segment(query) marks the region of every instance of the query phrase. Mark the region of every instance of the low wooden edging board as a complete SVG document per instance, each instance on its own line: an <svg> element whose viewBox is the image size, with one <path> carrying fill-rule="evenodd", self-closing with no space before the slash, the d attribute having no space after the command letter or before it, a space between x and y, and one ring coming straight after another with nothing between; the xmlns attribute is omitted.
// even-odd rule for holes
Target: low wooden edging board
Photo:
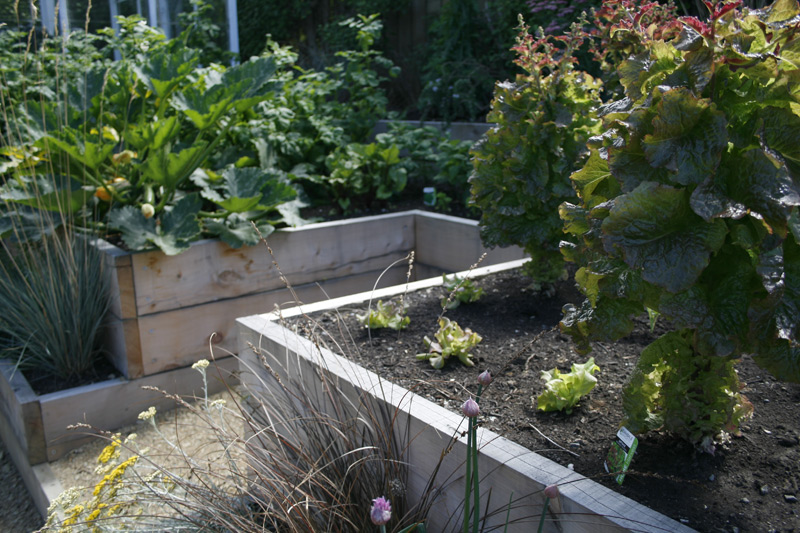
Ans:
<svg viewBox="0 0 800 533"><path fill-rule="evenodd" d="M398 413L396 422L409 437L408 451L403 460L407 462L406 498L411 506L419 499L444 449L450 444L453 436L465 431L466 425L462 417L401 387L395 385L345 358L323 348L282 326L276 313L238 318L240 374L241 383L250 393L265 399L271 397L275 378L260 362L259 357L265 357L272 370L280 376L282 383L301 382L310 389L320 386L317 372L324 372L335 380L341 394L345 394L353 404L363 404L366 397L376 408ZM694 530L679 523L492 432L481 428L479 432L481 486L483 499L491 491L491 500L498 512L494 518L487 521L487 527L501 527L507 518L502 508L513 495L515 502L508 531L525 532L535 531L544 501L542 489L549 484L558 484L561 496L550 504L545 530L563 532L650 531L690 532ZM442 485L427 522L428 531L447 531L459 528L458 520L447 522L450 516L458 513L464 497L464 480L461 467L466 456L466 436L460 436L439 469ZM287 317L361 303L442 284L437 278L297 307L281 310L281 316ZM459 273L476 277L499 270L521 266L521 260Z"/></svg>
<svg viewBox="0 0 800 533"><path fill-rule="evenodd" d="M415 251L415 265L411 280L467 269L485 252L489 252L483 264L492 264L524 257L522 249L514 247L485 250L481 244L477 221L422 211L413 211L311 224L297 228L280 229L266 237L278 267L264 245L234 249L217 240L199 241L181 255L167 256L159 251L129 253L102 241L98 244L105 253L112 284L112 321L108 343L114 364L127 378L135 378L190 365L207 354L209 339L221 349L236 352L235 317L271 311L276 304L284 305L295 300L279 274L279 269L292 285L300 302L315 302L371 289L385 268ZM406 280L407 265L401 261L381 278L380 287L393 286Z"/></svg>
<svg viewBox="0 0 800 533"><path fill-rule="evenodd" d="M139 413L151 406L163 411L176 407L175 402L156 391L141 389L148 385L185 398L203 397L203 379L198 371L189 367L131 380L120 378L37 396L20 372L16 372L13 365L7 361L0 361L0 434L38 509L45 516L50 502L63 490L46 462L57 460L70 451L96 438L86 430L67 430L71 424L86 423L97 429L110 431L136 423ZM226 383L238 384L238 366L234 357L226 357L208 369L208 393L214 394L223 390Z"/></svg>

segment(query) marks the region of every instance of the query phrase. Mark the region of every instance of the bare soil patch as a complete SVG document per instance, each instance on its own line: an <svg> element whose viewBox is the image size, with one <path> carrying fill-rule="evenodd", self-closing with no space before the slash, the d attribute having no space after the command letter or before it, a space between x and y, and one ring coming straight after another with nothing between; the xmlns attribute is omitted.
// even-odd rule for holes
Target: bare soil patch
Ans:
<svg viewBox="0 0 800 533"><path fill-rule="evenodd" d="M616 343L596 343L592 355L601 369L596 387L570 415L537 411L532 399L544 389L538 373L556 367L567 371L572 363L586 360L574 352L572 341L556 329L564 303L583 301L571 281L560 283L551 297L535 294L529 287L530 280L514 271L492 275L477 281L487 294L479 301L447 312L447 316L484 337L474 354L477 366L469 368L454 359L441 370L432 369L427 361L416 361L414 354L426 351L421 338L434 335L445 289L438 287L404 295L411 323L404 331L375 330L371 338L355 317L365 309L349 308L313 317L315 332L326 331L350 359L448 408L458 410L465 399L477 389L476 378L481 371L488 368L496 378L482 398L482 424L492 430L613 489L649 507L703 532L769 531L792 532L800 530L800 385L780 382L746 358L737 365L745 396L755 405L755 416L742 427L742 433L711 455L696 451L692 446L662 434L643 435L632 468L621 487L607 475L602 464L623 418L620 395L642 348L667 330L663 324L652 333L644 316L630 336Z"/></svg>

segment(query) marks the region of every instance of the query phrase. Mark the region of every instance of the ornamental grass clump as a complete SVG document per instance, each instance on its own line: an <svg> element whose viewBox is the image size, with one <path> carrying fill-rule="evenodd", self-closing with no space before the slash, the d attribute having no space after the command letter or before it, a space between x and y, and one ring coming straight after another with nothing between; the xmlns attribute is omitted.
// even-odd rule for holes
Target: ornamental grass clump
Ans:
<svg viewBox="0 0 800 533"><path fill-rule="evenodd" d="M159 421L160 412L152 407L139 414L140 421L158 434L164 445L144 448L135 435L105 434L109 444L98 456L97 481L92 487L70 488L54 501L44 531L94 530L99 531L235 531L239 532L296 531L360 532L371 529L375 519L407 531L426 531L421 526L428 508L424 500L413 507L404 498L407 465L404 459L406 434L394 425L393 414L366 403L353 404L324 369L317 376L330 395L322 398L298 377L272 381L257 395L247 391L230 389L216 397L184 399L161 392L188 413L179 427L172 428ZM220 367L203 360L192 367L203 375L203 383L222 378ZM364 507L374 493L388 494L393 504L379 506L378 513L364 513ZM264 365L273 357L261 351ZM81 425L75 429L91 429Z"/></svg>
<svg viewBox="0 0 800 533"><path fill-rule="evenodd" d="M98 376L99 363L104 359L103 338L106 317L109 307L109 281L105 272L102 254L87 238L68 231L57 231L52 228L42 228L43 233L53 230L37 242L24 244L6 239L0 242L0 305L4 311L0 315L0 356L11 359L36 387L37 380L57 378L67 383ZM17 226L12 231L21 231Z"/></svg>

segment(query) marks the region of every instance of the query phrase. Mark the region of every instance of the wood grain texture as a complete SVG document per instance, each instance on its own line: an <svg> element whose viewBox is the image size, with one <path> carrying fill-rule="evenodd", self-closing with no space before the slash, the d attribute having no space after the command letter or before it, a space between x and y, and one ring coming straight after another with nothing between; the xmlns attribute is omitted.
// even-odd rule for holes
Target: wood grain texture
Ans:
<svg viewBox="0 0 800 533"><path fill-rule="evenodd" d="M159 251L129 254L107 243L108 261L116 265L114 282L123 292L117 300L118 316L132 316L136 319L111 320L108 343L115 366L129 379L189 365L208 354L210 335L214 334L214 346L220 350L236 353L235 317L271 311L277 303L284 306L293 300L272 261L277 261L281 272L298 291L302 302L314 302L372 289L383 270L415 249L417 267L412 272L412 280L465 270L475 263L485 251L480 242L477 221L415 210L401 213L329 222L278 230L267 238L274 258L263 245L235 250L218 241L207 240L196 243L186 252L177 256L166 256ZM380 279L380 286L404 283L408 264L401 261ZM524 257L521 248L491 250L483 265Z"/></svg>
<svg viewBox="0 0 800 533"><path fill-rule="evenodd" d="M105 272L109 279L111 300L110 305L110 311L113 316L120 319L136 317L135 293L132 268L132 254L106 241L98 239L93 241L93 245L103 253Z"/></svg>
<svg viewBox="0 0 800 533"><path fill-rule="evenodd" d="M320 386L319 372L323 372L335 381L339 393L350 399L353 405L365 407L365 402L372 402L372 408L395 414L393 430L408 447L407 457L402 458L409 463L406 496L412 506L428 485L430 473L439 470L433 485L440 491L426 525L430 531L453 531L460 528L458 517L464 494L463 464L466 457L465 424L460 416L389 382L344 358L323 349L263 316L240 318L239 347L242 384L256 394L269 398L274 380L258 361L257 351L281 377L283 384L301 383L308 391ZM479 469L482 481L482 499L486 498L491 487L491 500L497 513L487 519L487 525L501 526L505 521L505 512L509 499L513 498L509 532L527 532L535 530L543 505L542 489L549 484L558 483L562 494L549 510L544 531L575 532L658 531L691 532L689 528L492 432L481 430L478 437L481 453ZM452 446L439 465L440 452Z"/></svg>
<svg viewBox="0 0 800 533"><path fill-rule="evenodd" d="M439 268L451 272L466 271L479 260L485 252L487 257L480 263L482 266L514 260L524 257L524 252L518 247L486 249L481 243L477 221L469 220L433 213L426 213L426 216L417 216L415 220L415 243L416 259L421 263Z"/></svg>
<svg viewBox="0 0 800 533"><path fill-rule="evenodd" d="M138 414L151 406L163 411L175 408L175 402L156 391L142 389L143 386L151 386L184 397L203 397L202 378L198 371L189 367L132 380L117 379L40 396L42 422L47 450L47 460L52 461L58 459L71 450L95 438L88 429L69 430L68 426L79 423L86 423L98 429L112 431L124 426L136 423ZM238 363L235 358L227 357L216 362L223 378L233 384L237 382ZM213 365L208 368L209 395L224 390L224 382L218 378L216 369Z"/></svg>
<svg viewBox="0 0 800 533"><path fill-rule="evenodd" d="M140 340L139 323L138 319L120 319L111 317L105 325L105 337L104 344L108 352L110 360L116 369L129 379L141 377L144 373Z"/></svg>
<svg viewBox="0 0 800 533"><path fill-rule="evenodd" d="M142 361L142 375L152 375L163 371L190 365L199 359L208 357L210 340L213 333L213 347L217 355L236 353L237 345L235 321L237 317L273 311L277 305L283 308L296 306L297 301L287 288L275 290L142 317L138 320ZM382 271L370 271L364 273L317 283L309 283L293 287L300 302L317 302L370 289ZM379 288L402 283L405 279L406 266L402 264L383 275Z"/></svg>
<svg viewBox="0 0 800 533"><path fill-rule="evenodd" d="M218 241L201 241L193 244L189 250L177 256L166 256L159 251L137 253L132 256L137 310L139 316L280 288L284 285L265 245L233 249ZM284 229L275 232L266 238L282 271L295 285L346 276L383 268L387 263L387 258L403 255L413 247L413 215L401 214L370 217Z"/></svg>
<svg viewBox="0 0 800 533"><path fill-rule="evenodd" d="M41 421L39 400L37 396L21 373L8 361L0 360L0 417L0 432L4 441L8 444L12 441L16 442L29 463L36 464L46 460L44 433Z"/></svg>

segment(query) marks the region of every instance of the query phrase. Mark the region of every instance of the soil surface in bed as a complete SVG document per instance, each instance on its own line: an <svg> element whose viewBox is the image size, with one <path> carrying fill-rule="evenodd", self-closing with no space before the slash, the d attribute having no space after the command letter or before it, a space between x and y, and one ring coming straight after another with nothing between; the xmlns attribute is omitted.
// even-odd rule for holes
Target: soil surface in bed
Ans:
<svg viewBox="0 0 800 533"><path fill-rule="evenodd" d="M620 393L642 349L666 330L662 324L653 333L644 317L630 336L616 343L596 343L591 354L600 368L597 385L570 415L537 411L532 399L544 389L539 372L557 367L567 372L571 364L587 360L574 352L571 339L556 329L564 303L583 301L571 280L559 284L551 297L537 294L529 288L530 280L515 270L476 280L486 293L479 302L463 305L445 315L484 337L473 353L477 366L468 369L455 359L439 371L413 356L426 350L421 338L426 335L433 339L445 289L438 287L404 295L411 323L404 331L374 330L371 338L355 317L365 309L349 308L313 316L315 329L334 336L347 356L360 364L456 412L466 398L476 391L476 377L487 368L496 378L483 394L481 422L485 427L605 485L696 530L706 532L767 531L800 532L800 385L780 382L746 358L737 365L745 396L755 405L755 415L729 443L718 446L714 456L696 451L692 446L659 433L640 436L639 449L622 487L605 473L603 462L623 418Z"/></svg>

